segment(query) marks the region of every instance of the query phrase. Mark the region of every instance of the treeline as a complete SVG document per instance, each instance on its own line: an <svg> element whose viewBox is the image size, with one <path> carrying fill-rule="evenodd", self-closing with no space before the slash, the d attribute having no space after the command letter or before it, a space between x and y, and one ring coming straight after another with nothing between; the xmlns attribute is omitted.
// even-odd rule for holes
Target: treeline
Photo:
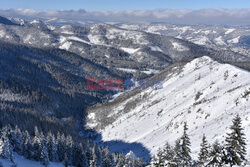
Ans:
<svg viewBox="0 0 250 167"><path fill-rule="evenodd" d="M95 145L90 146L83 142L73 140L72 136L59 133L59 132L55 135L50 132L45 134L36 127L35 127L33 135L26 131L21 130L16 126L14 129L10 126L5 126L1 128L0 145L0 157L9 160L13 162L13 166L16 166L13 151L20 155L26 158L31 160L40 161L43 166L47 167L49 164L49 162L63 162L65 167L72 165L78 167L121 167L125 166L132 167L137 167L144 166L143 160L135 157L127 156L121 153L110 153L107 147L103 148Z"/></svg>
<svg viewBox="0 0 250 167"><path fill-rule="evenodd" d="M157 154L152 161L152 165L156 167L214 167L218 167L238 165L244 166L248 163L246 157L247 152L246 149L246 140L241 123L241 119L238 114L233 120L230 128L231 132L227 134L224 145L220 144L217 140L211 146L208 142L205 135L203 134L202 142L201 142L199 155L197 160L192 159L191 155L191 148L190 150L191 143L187 132L188 128L186 122L184 125L184 132L181 138L176 141L174 147L167 143L165 144L164 148L159 150Z"/></svg>

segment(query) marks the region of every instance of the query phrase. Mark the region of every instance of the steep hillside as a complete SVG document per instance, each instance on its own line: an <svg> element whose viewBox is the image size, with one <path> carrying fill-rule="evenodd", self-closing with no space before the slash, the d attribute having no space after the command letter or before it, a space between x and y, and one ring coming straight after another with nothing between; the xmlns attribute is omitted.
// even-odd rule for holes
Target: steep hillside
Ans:
<svg viewBox="0 0 250 167"><path fill-rule="evenodd" d="M19 25L6 18L0 16L0 22L1 24L10 25Z"/></svg>
<svg viewBox="0 0 250 167"><path fill-rule="evenodd" d="M155 89L151 87L144 89L138 88L123 94L110 103L104 105L93 107L88 110L87 127L98 131L101 135L102 141L119 140L129 143L135 142L143 144L146 148L150 150L152 155L156 153L159 147L162 147L167 141L173 144L175 140L181 136L183 132L183 125L186 120L189 126L189 134L191 139L193 155L196 157L203 133L207 135L208 141L223 140L233 117L238 114L243 118L243 125L247 134L247 148L250 147L250 98L250 73L229 64L221 64L205 56L194 60L186 64L182 64L174 65L157 75L147 81L153 83L162 79L162 88ZM117 151L126 150L127 148L112 147L110 148ZM248 149L248 157L250 153Z"/></svg>

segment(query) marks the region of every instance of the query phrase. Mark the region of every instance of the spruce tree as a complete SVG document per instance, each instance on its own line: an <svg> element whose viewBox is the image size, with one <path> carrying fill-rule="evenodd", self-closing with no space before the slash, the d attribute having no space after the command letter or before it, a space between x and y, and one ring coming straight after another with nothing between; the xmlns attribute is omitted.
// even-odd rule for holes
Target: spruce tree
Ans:
<svg viewBox="0 0 250 167"><path fill-rule="evenodd" d="M90 162L89 166L92 167L97 167L96 164L94 160L90 160Z"/></svg>
<svg viewBox="0 0 250 167"><path fill-rule="evenodd" d="M89 159L87 155L87 152L83 150L80 155L81 157L81 161L82 167L88 167L89 161Z"/></svg>
<svg viewBox="0 0 250 167"><path fill-rule="evenodd" d="M64 167L68 167L69 166L68 157L66 153L64 155L64 160L63 161Z"/></svg>
<svg viewBox="0 0 250 167"><path fill-rule="evenodd" d="M191 149L190 150L191 143L189 137L187 133L188 127L187 128L187 124L185 121L184 125L184 129L183 136L181 138L181 153L184 165L190 165L191 163L191 155L190 157Z"/></svg>
<svg viewBox="0 0 250 167"><path fill-rule="evenodd" d="M57 138L57 142L56 140L57 146L57 152L58 158L60 162L64 161L65 156L64 155L66 150L66 146L65 135L63 134L61 135L58 131Z"/></svg>
<svg viewBox="0 0 250 167"><path fill-rule="evenodd" d="M23 135L23 144L22 148L23 152L22 155L28 159L31 159L32 157L32 144L30 135L28 131L26 130Z"/></svg>
<svg viewBox="0 0 250 167"><path fill-rule="evenodd" d="M222 167L223 161L222 163L223 159L223 148L219 143L217 139L214 144L213 143L212 148L209 153L208 166L211 166Z"/></svg>
<svg viewBox="0 0 250 167"><path fill-rule="evenodd" d="M182 160L182 156L181 145L180 139L178 139L175 141L174 152L174 156L173 160L175 165L181 164Z"/></svg>
<svg viewBox="0 0 250 167"><path fill-rule="evenodd" d="M173 147L167 142L164 146L163 150L163 154L164 164L166 166L174 166L175 162L174 163L175 152Z"/></svg>
<svg viewBox="0 0 250 167"><path fill-rule="evenodd" d="M103 162L103 167L108 167L112 166L113 162L112 164L112 157L110 155L109 151L107 147L106 146L103 150L103 155L104 155L103 159L104 157Z"/></svg>
<svg viewBox="0 0 250 167"><path fill-rule="evenodd" d="M49 158L46 144L44 141L42 144L41 153L41 157L40 157L42 164L46 167L48 166L49 162Z"/></svg>
<svg viewBox="0 0 250 167"><path fill-rule="evenodd" d="M201 146L199 155L198 160L199 167L200 166L206 166L207 162L208 162L209 154L209 145L207 141L206 137L203 133L202 142L200 146L200 148Z"/></svg>
<svg viewBox="0 0 250 167"><path fill-rule="evenodd" d="M75 166L79 167L83 167L85 165L86 167L86 162L84 162L84 157L85 159L84 155L84 151L82 147L82 144L74 143L72 150L72 164Z"/></svg>
<svg viewBox="0 0 250 167"><path fill-rule="evenodd" d="M57 148L56 140L54 135L50 132L49 132L46 139L46 143L48 150L49 160L52 161L56 161L54 162L58 161Z"/></svg>
<svg viewBox="0 0 250 167"><path fill-rule="evenodd" d="M72 156L73 165L77 167L88 167L89 165L89 161L86 155L86 152L83 147L82 143L74 143L73 148L73 156L72 154L73 158Z"/></svg>
<svg viewBox="0 0 250 167"><path fill-rule="evenodd" d="M237 113L236 117L235 117L232 122L234 124L230 127L231 131L232 132L227 134L226 143L226 148L227 152L226 159L226 163L230 164L231 165L241 165L246 159L245 160L246 152L246 140L241 123L241 119Z"/></svg>
<svg viewBox="0 0 250 167"><path fill-rule="evenodd" d="M23 140L22 133L20 129L19 130L18 126L16 126L14 132L15 136L14 134L15 137L14 140L14 146L13 144L14 148L14 151L18 153L18 154L22 154L23 149L22 151Z"/></svg>
<svg viewBox="0 0 250 167"><path fill-rule="evenodd" d="M35 127L35 135L32 142L32 156L34 160L38 161L42 160L40 158L41 156L42 142L40 134L40 132L39 132L37 127Z"/></svg>
<svg viewBox="0 0 250 167"><path fill-rule="evenodd" d="M124 167L125 162L125 158L123 154L119 154L118 157L118 158L117 162L116 167Z"/></svg>
<svg viewBox="0 0 250 167"><path fill-rule="evenodd" d="M7 159L13 161L13 148L11 144L8 135L9 137L9 130L7 129L10 129L6 127L2 129L0 141L0 156L5 159Z"/></svg>
<svg viewBox="0 0 250 167"><path fill-rule="evenodd" d="M143 159L134 157L132 160L132 167L144 167L145 165L143 161Z"/></svg>
<svg viewBox="0 0 250 167"><path fill-rule="evenodd" d="M71 136L69 135L68 135L65 140L66 140L66 144L65 142L66 146L66 150L65 150L68 157L69 166L70 165L72 165L73 149L73 140Z"/></svg>
<svg viewBox="0 0 250 167"><path fill-rule="evenodd" d="M97 157L97 164L98 166L102 166L103 164L102 164L103 154L102 154L102 150L101 150L102 148L101 147L96 147L96 149L95 149L96 152L95 153ZM123 154L122 154L123 155ZM123 157L124 157L124 156Z"/></svg>
<svg viewBox="0 0 250 167"><path fill-rule="evenodd" d="M98 165L98 159L96 154L97 150L96 149L96 145L94 145L92 149L92 159L90 165L90 166L95 167L99 166Z"/></svg>
<svg viewBox="0 0 250 167"><path fill-rule="evenodd" d="M164 167L165 162L164 161L163 151L159 149L157 155L153 157L153 166L156 167Z"/></svg>

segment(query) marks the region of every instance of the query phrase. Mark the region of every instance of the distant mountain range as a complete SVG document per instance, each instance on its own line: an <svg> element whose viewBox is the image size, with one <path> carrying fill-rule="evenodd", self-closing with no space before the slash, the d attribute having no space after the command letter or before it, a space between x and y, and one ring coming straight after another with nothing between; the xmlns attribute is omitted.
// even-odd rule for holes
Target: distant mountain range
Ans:
<svg viewBox="0 0 250 167"><path fill-rule="evenodd" d="M196 44L213 48L225 49L234 51L234 52L243 54L249 57L250 53L250 31L249 26L215 26L209 25L211 26L199 25L175 25L159 23L154 23L150 24L120 24L119 27L134 30L139 30L159 34L172 36L192 42Z"/></svg>

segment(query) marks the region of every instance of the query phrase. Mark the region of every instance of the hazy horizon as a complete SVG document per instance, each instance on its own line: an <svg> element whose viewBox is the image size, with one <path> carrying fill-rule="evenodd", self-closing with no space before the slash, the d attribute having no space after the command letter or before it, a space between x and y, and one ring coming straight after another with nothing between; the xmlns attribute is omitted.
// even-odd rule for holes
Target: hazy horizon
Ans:
<svg viewBox="0 0 250 167"><path fill-rule="evenodd" d="M18 17L30 20L33 19L50 20L52 21L56 19L67 20L71 20L75 22L95 21L100 22L160 22L172 24L191 24L220 25L249 25L250 15L250 8L242 9L236 9L214 8L208 8L206 9L202 9L196 10L192 9L176 9L142 10L131 10L109 11L103 10L97 11L83 10L85 9L75 10L45 10L23 9L0 9L0 15L7 17Z"/></svg>

